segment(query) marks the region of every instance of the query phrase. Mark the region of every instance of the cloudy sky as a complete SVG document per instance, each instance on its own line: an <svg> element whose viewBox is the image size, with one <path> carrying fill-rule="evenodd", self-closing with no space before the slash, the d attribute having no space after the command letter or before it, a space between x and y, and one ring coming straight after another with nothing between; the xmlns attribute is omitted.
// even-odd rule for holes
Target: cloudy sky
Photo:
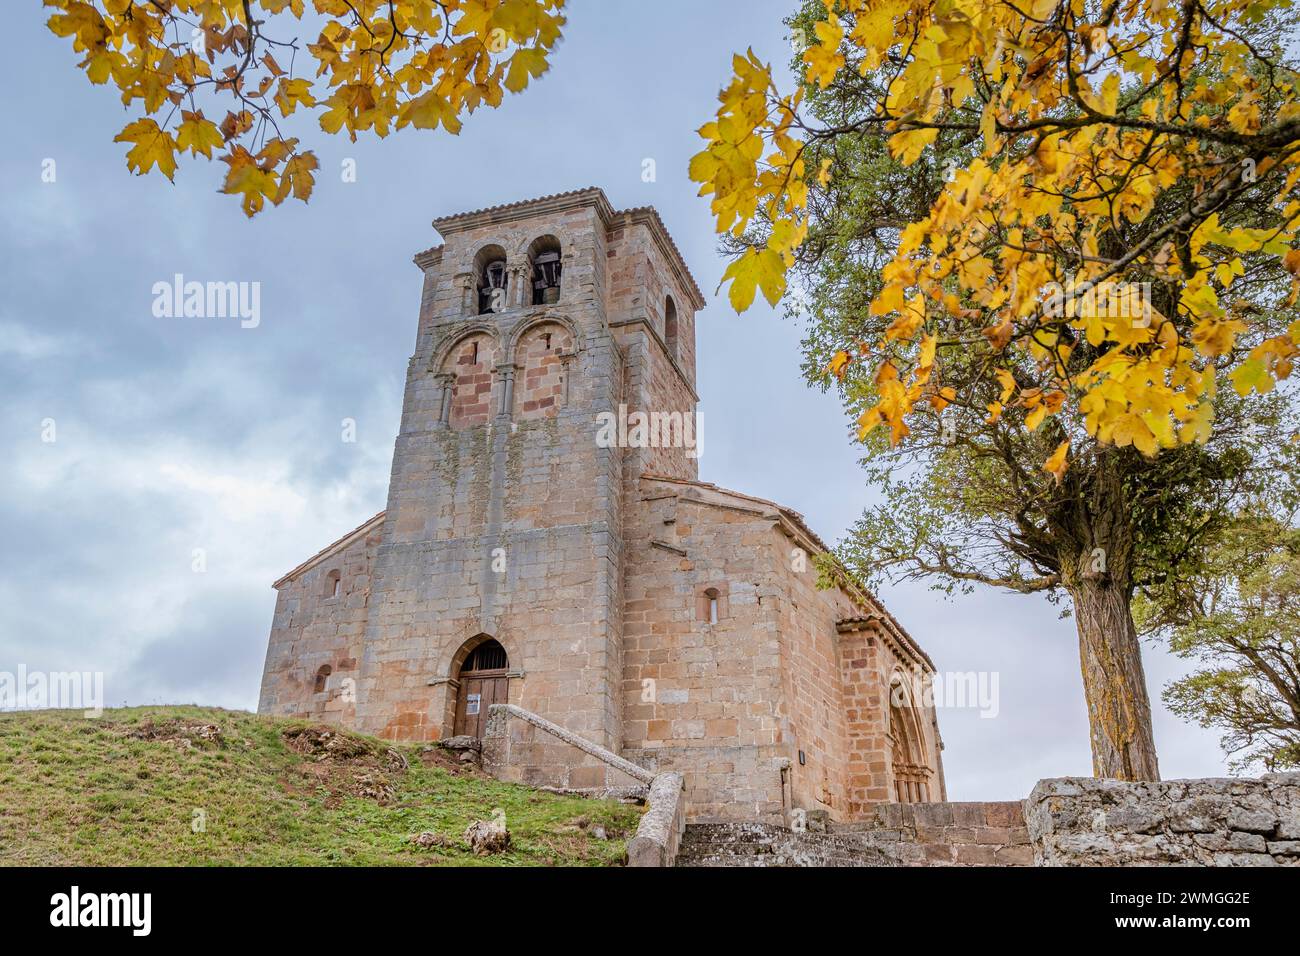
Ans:
<svg viewBox="0 0 1300 956"><path fill-rule="evenodd" d="M684 172L734 51L750 46L765 59L786 62L788 0L571 0L565 40L544 80L498 109L473 115L460 136L408 130L379 142L317 137L322 169L312 203L289 202L248 222L232 199L214 192L224 166L185 161L171 186L162 176L131 177L114 136L130 118L110 89L89 84L34 2L10 11L17 31L0 68L10 90L7 148L1 152L0 325L0 670L103 670L108 705L174 702L254 708L274 599L271 581L382 508L421 289L412 254L439 241L429 221L439 215L590 185L602 186L616 207L657 206L711 303L698 319L699 388L709 433L701 478L788 504L833 542L870 501L838 402L803 386L798 373L800 329L760 304L740 319L713 292L722 271L708 211ZM1075 628L1042 599L984 592L946 602L920 585L887 589L880 596L944 670L997 673L1000 712L990 719L969 708L940 712L950 799L1020 799L1040 777L1091 773ZM178 273L201 280L261 282L261 324L244 330L235 320L154 318L152 286ZM1220 775L1225 769L1214 735L1181 723L1158 704L1159 690L1183 666L1156 645L1145 656L1164 776ZM357 420L357 442L339 440L343 418ZM344 184L338 172L351 158L358 181ZM656 160L657 182L641 180L646 158ZM57 180L42 182L43 163L52 158ZM195 548L206 554L206 572L194 571Z"/></svg>

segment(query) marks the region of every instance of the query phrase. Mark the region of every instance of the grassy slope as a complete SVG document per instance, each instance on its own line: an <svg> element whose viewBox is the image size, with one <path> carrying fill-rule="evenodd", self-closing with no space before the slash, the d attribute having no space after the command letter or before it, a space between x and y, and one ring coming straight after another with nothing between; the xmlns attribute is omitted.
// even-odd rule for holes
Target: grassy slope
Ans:
<svg viewBox="0 0 1300 956"><path fill-rule="evenodd" d="M0 865L617 865L639 818L638 809L614 802L563 797L498 782L440 752L424 753L420 747L400 747L410 766L404 771L385 742L346 735L358 753L345 757L297 753L286 736L311 724L193 706L110 709L99 719L87 719L75 710L0 714ZM503 809L513 841L509 853L474 857L461 835L470 821L489 818L495 808ZM409 839L425 830L446 837L448 845L424 850ZM220 727L220 740L205 740L194 731L207 723ZM206 812L206 831L192 832L196 809ZM599 824L610 838L600 840L592 833Z"/></svg>

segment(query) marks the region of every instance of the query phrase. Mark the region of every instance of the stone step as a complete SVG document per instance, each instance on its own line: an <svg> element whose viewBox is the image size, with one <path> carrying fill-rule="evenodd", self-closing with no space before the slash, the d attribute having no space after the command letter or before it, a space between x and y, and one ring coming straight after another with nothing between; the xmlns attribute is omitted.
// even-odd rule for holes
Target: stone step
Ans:
<svg viewBox="0 0 1300 956"><path fill-rule="evenodd" d="M687 826L676 865L687 867L761 866L766 867L848 867L896 865L896 860L861 836L791 831L777 824L747 823L692 824Z"/></svg>

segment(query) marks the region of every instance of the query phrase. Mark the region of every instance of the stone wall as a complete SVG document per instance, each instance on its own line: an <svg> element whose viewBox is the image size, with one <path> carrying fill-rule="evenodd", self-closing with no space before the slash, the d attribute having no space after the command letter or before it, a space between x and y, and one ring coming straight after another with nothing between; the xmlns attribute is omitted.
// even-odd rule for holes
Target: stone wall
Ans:
<svg viewBox="0 0 1300 956"><path fill-rule="evenodd" d="M862 833L864 840L903 866L1029 866L1034 864L1034 854L1020 801L1002 802L963 802L906 804L892 803L877 807L875 818Z"/></svg>
<svg viewBox="0 0 1300 956"><path fill-rule="evenodd" d="M1039 781L1026 803L1026 820L1039 865L1114 866L1192 864L1223 866L1300 866L1300 773L1266 775L1259 778L1225 778L1134 783L1086 778L1062 778Z"/></svg>

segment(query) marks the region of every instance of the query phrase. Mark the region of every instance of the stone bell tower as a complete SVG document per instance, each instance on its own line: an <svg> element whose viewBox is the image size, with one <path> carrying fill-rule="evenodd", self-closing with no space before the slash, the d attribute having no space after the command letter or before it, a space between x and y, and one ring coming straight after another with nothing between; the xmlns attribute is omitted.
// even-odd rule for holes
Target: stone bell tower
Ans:
<svg viewBox="0 0 1300 956"><path fill-rule="evenodd" d="M359 729L395 739L433 739L479 728L488 704L508 699L612 750L621 747L623 526L626 500L643 470L695 478L695 460L682 448L622 448L598 439L600 413L617 415L620 407L694 410L694 313L703 301L656 213L649 209L615 212L600 189L588 189L434 220L446 243L414 257L425 279L415 350L408 366L403 414L394 454L387 507L370 569L365 627L356 651L355 722ZM489 661L475 649L492 641L504 649ZM495 664L467 679L465 667Z"/></svg>

